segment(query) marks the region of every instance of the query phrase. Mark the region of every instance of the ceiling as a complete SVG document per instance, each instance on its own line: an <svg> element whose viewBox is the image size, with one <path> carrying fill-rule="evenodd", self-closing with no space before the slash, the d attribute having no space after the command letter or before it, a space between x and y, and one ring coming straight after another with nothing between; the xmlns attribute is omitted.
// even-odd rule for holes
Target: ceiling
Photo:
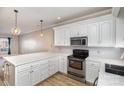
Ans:
<svg viewBox="0 0 124 93"><path fill-rule="evenodd" d="M50 26L66 20L70 20L76 18L90 14L101 11L108 9L110 8L108 7L1 7L0 10L0 33L10 33L11 29L14 25L14 14L13 10L16 9L19 11L18 16L18 24L21 29L22 33L22 34L31 32L36 31L39 29L40 29L40 22L41 18L44 22L43 23L43 27L45 28L50 27ZM61 17L61 19L59 20L57 20L57 17Z"/></svg>

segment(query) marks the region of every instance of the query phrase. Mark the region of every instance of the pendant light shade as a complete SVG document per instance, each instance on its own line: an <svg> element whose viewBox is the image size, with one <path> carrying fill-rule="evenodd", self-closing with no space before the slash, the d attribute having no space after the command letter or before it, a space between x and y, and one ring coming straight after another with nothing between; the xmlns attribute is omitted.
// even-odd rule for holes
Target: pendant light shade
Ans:
<svg viewBox="0 0 124 93"><path fill-rule="evenodd" d="M20 35L21 31L20 28L16 27L14 27L13 29L12 27L11 33L15 36L16 36Z"/></svg>
<svg viewBox="0 0 124 93"><path fill-rule="evenodd" d="M19 27L18 26L18 22L17 24L18 20L17 22L17 16L18 10L14 10L15 14L15 25L11 30L12 35L17 36L21 33L21 31Z"/></svg>
<svg viewBox="0 0 124 93"><path fill-rule="evenodd" d="M40 36L43 37L42 26L43 20L40 20L41 24L41 31Z"/></svg>

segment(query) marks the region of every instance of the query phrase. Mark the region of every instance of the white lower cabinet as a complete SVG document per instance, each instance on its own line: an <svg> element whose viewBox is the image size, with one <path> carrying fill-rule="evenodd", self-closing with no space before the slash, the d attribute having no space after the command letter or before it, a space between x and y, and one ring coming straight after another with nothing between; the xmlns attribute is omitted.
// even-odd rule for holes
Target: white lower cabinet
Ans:
<svg viewBox="0 0 124 93"><path fill-rule="evenodd" d="M40 67L38 63L37 66L36 64L33 68L33 65L29 65L29 67L25 66L28 68L23 68L17 72L17 81L16 85L21 86L25 85L26 86L33 85L37 84L40 80ZM23 69L24 69L24 70L23 71Z"/></svg>
<svg viewBox="0 0 124 93"><path fill-rule="evenodd" d="M31 84L31 78L30 73L31 75L30 70L25 70L27 71L22 71L17 73L17 83L14 85L20 86L24 86L22 85L26 86L30 86Z"/></svg>
<svg viewBox="0 0 124 93"><path fill-rule="evenodd" d="M34 68L33 68L31 72L31 85L33 85L37 84L40 80L40 70L39 66Z"/></svg>
<svg viewBox="0 0 124 93"><path fill-rule="evenodd" d="M49 70L47 69L41 69L41 73L40 76L41 74L40 79L42 81L46 79L50 76L49 74Z"/></svg>
<svg viewBox="0 0 124 93"><path fill-rule="evenodd" d="M50 76L49 73L49 67L48 60L45 60L43 65L42 63L40 66L40 80L42 81L46 79Z"/></svg>
<svg viewBox="0 0 124 93"><path fill-rule="evenodd" d="M40 82L46 79L51 76L57 72L58 72L58 65L59 57L54 57L44 60L38 61L34 63L28 65L28 64L23 66L19 66L17 69L17 74L16 78L17 77L15 85L20 86L26 86L35 85Z"/></svg>
<svg viewBox="0 0 124 93"><path fill-rule="evenodd" d="M58 60L60 59L56 58L52 58L54 59L50 59L48 63L49 65L49 72L50 76L56 73L57 71L58 73Z"/></svg>
<svg viewBox="0 0 124 93"><path fill-rule="evenodd" d="M61 56L59 59L59 71L63 73L67 74L67 65L68 63L67 56Z"/></svg>
<svg viewBox="0 0 124 93"><path fill-rule="evenodd" d="M93 83L98 76L99 72L100 64L100 62L95 61L91 60L87 60L86 63L86 81L90 83Z"/></svg>

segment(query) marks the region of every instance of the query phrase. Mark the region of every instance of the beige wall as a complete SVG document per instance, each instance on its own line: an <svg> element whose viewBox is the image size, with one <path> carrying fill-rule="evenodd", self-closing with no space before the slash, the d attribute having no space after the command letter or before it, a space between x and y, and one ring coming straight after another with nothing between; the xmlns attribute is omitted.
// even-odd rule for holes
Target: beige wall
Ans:
<svg viewBox="0 0 124 93"><path fill-rule="evenodd" d="M4 34L0 33L0 37L11 37L11 53L14 54L18 54L18 37L14 37L10 35L6 34Z"/></svg>
<svg viewBox="0 0 124 93"><path fill-rule="evenodd" d="M44 31L43 32L44 36L42 37L40 37L40 31L37 31L30 33L22 35L19 36L19 53L21 54L30 53L43 51L47 51L50 50L48 51L52 50L53 46L52 48L53 44L53 30L52 29L48 29Z"/></svg>

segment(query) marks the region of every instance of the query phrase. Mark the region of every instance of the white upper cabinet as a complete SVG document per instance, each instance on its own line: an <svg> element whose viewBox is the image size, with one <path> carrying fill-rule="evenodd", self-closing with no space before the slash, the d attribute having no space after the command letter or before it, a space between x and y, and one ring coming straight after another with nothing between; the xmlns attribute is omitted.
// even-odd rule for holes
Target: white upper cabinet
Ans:
<svg viewBox="0 0 124 93"><path fill-rule="evenodd" d="M63 29L59 29L55 28L54 31L55 29L54 34L54 45L57 46L63 46L64 44L64 33Z"/></svg>
<svg viewBox="0 0 124 93"><path fill-rule="evenodd" d="M64 28L54 28L54 45L57 46L70 46L70 30L66 28L62 27Z"/></svg>
<svg viewBox="0 0 124 93"><path fill-rule="evenodd" d="M115 45L115 34L114 23L115 25L114 19L110 18L106 19L103 19L97 22L92 22L94 23L89 24L87 28L88 28L88 46L97 47L114 47Z"/></svg>
<svg viewBox="0 0 124 93"><path fill-rule="evenodd" d="M99 24L97 23L92 23L88 25L88 46L99 46Z"/></svg>
<svg viewBox="0 0 124 93"><path fill-rule="evenodd" d="M70 29L68 28L69 29L65 29L64 32L64 46L70 46Z"/></svg>
<svg viewBox="0 0 124 93"><path fill-rule="evenodd" d="M88 34L87 28L87 24L81 24L79 27L78 36L87 36Z"/></svg>
<svg viewBox="0 0 124 93"><path fill-rule="evenodd" d="M115 33L113 25L113 20L108 20L100 22L100 46L109 47L113 47L115 43L114 41L116 41L114 39Z"/></svg>
<svg viewBox="0 0 124 93"><path fill-rule="evenodd" d="M70 36L73 37L78 37L87 36L87 24L83 24L80 22L81 23L76 23L72 25L71 24L70 31Z"/></svg>
<svg viewBox="0 0 124 93"><path fill-rule="evenodd" d="M71 24L66 25L54 28L55 32L54 30L54 45L57 46L70 46L70 38L73 37L79 37L88 36L88 46L91 47L114 47L115 45L115 37L116 39L115 34L115 21L114 17L111 16L113 15L107 15L103 16L87 20L83 21L76 22ZM121 40L124 41L124 36L122 36ZM119 40L116 41L119 42Z"/></svg>
<svg viewBox="0 0 124 93"><path fill-rule="evenodd" d="M120 12L117 18L116 19L116 47L119 47L124 48L124 8L122 8L121 7Z"/></svg>

